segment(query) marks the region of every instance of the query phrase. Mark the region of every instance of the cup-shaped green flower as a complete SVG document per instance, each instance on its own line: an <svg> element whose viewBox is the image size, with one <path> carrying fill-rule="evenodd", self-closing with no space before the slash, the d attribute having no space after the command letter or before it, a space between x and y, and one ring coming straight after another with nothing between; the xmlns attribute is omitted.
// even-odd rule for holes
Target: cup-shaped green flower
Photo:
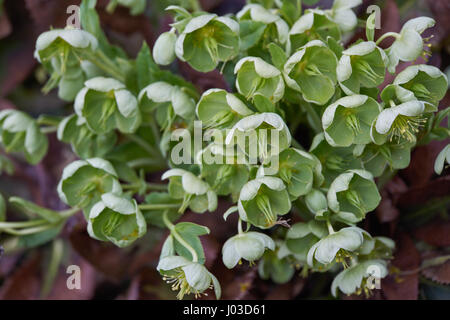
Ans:
<svg viewBox="0 0 450 320"><path fill-rule="evenodd" d="M89 210L96 202L100 201L102 194L109 193L121 194L122 191L120 183L118 181L117 174L110 162L100 158L93 158L91 159L74 161L64 168L61 179L57 188L60 199L65 203L73 207L80 207L85 209L85 214L89 214Z"/></svg>
<svg viewBox="0 0 450 320"><path fill-rule="evenodd" d="M57 136L60 141L71 144L72 150L83 159L86 159L96 157L102 157L112 150L118 137L114 131L104 134L97 134L90 129L85 122L84 119L80 119L76 114L72 114L61 121L58 126Z"/></svg>
<svg viewBox="0 0 450 320"><path fill-rule="evenodd" d="M360 87L373 88L378 86L384 81L387 61L387 57L383 50L377 46L373 41L368 41L366 42L361 42L352 46L348 49L343 51L336 70L339 83L344 92L349 95L360 93Z"/></svg>
<svg viewBox="0 0 450 320"><path fill-rule="evenodd" d="M196 112L198 119L202 121L204 127L211 128L228 128L236 123L240 119L253 113L242 101L233 94L229 93L222 89L210 89L204 92L197 105Z"/></svg>
<svg viewBox="0 0 450 320"><path fill-rule="evenodd" d="M374 181L371 173L364 170L357 169L353 170L348 170L337 177L331 184L327 194L328 205L331 210L336 213L335 218L343 222L350 224L356 223L362 220L365 216L365 214L375 209L378 205L381 199L378 189Z"/></svg>
<svg viewBox="0 0 450 320"><path fill-rule="evenodd" d="M266 249L273 250L275 249L275 243L270 237L262 233L256 232L244 232L236 235L226 241L222 249L223 262L227 268L232 269L239 263L241 263L241 259L249 261L251 265L263 255Z"/></svg>
<svg viewBox="0 0 450 320"><path fill-rule="evenodd" d="M323 265L327 266L335 261L347 265L346 259L352 259L351 253L353 253L357 251L363 243L365 231L357 227L347 227L335 232L334 232L323 238L312 246L307 255L307 262L309 266L314 267Z"/></svg>
<svg viewBox="0 0 450 320"><path fill-rule="evenodd" d="M36 164L41 161L47 152L48 146L48 140L45 134L42 133L36 121L23 112L11 109L7 109L0 112L0 142L4 147L6 152L23 152L27 161L31 164Z"/></svg>
<svg viewBox="0 0 450 320"><path fill-rule="evenodd" d="M291 143L291 137L289 129L282 118L278 114L267 112L251 115L246 117L236 123L227 134L225 141L226 145L237 145L248 154L251 159L259 157L263 163L289 147ZM249 142L245 138L248 137Z"/></svg>
<svg viewBox="0 0 450 320"><path fill-rule="evenodd" d="M362 0L335 0L331 9L326 11L327 15L329 16L331 20L337 24L341 30L345 32L350 31L356 27L357 23L357 15L353 12L352 8L359 6L362 2Z"/></svg>
<svg viewBox="0 0 450 320"><path fill-rule="evenodd" d="M237 13L237 17L240 22L247 21L251 21L257 23L265 24L266 26L260 34L262 38L266 37L275 42L282 44L282 45L286 43L288 38L289 28L288 24L281 18L273 12L269 10L258 4L247 4ZM255 42L254 45L256 45L258 41Z"/></svg>
<svg viewBox="0 0 450 320"><path fill-rule="evenodd" d="M312 40L302 47L289 58L284 67L285 79L289 87L302 93L303 97L306 101L315 103L323 106L333 95L335 91L337 59L333 51L326 46L325 43L319 40Z"/></svg>
<svg viewBox="0 0 450 320"><path fill-rule="evenodd" d="M413 143L406 142L398 143L388 141L381 145L374 144L360 145L356 146L354 150L354 155L361 158L365 169L372 173L373 177L379 177L387 167L397 170L406 168L409 165L410 161L411 148L413 147Z"/></svg>
<svg viewBox="0 0 450 320"><path fill-rule="evenodd" d="M59 86L58 96L62 99L68 101L73 101L77 93L83 88L83 84L86 79L86 75L82 67L82 63L74 51L79 50L89 50L94 51L98 45L97 39L89 32L77 29L55 29L44 33L39 36L36 42L36 47L34 55L37 60L42 63L45 69L52 74L43 91L48 92L56 86Z"/></svg>
<svg viewBox="0 0 450 320"><path fill-rule="evenodd" d="M387 140L401 142L406 141L412 143L416 141L416 135L419 131L426 121L423 117L423 114L425 110L425 106L423 102L416 100L411 100L399 105L395 105L389 108L384 109L378 116L372 127L371 133L372 141L378 144L383 144Z"/></svg>
<svg viewBox="0 0 450 320"><path fill-rule="evenodd" d="M214 14L204 14L193 18L188 22L183 31L179 36L176 43L175 52L177 56L180 60L188 62L195 70L202 72L208 72L214 70L217 66L219 62L225 62L233 58L238 54L239 48L239 24L233 19L226 17L219 17Z"/></svg>
<svg viewBox="0 0 450 320"><path fill-rule="evenodd" d="M381 107L373 98L363 95L353 95L341 98L326 108L322 117L322 124L327 142L332 146L348 147L353 144L366 144L372 141L370 134L372 124L381 111Z"/></svg>
<svg viewBox="0 0 450 320"><path fill-rule="evenodd" d="M186 120L192 120L194 116L195 106L195 102L185 91L182 87L172 85L166 82L158 81L160 82L155 82L142 89L138 96L139 101L143 112L149 112L158 109L158 111L167 112L168 108L176 115ZM171 124L165 123L161 123L162 127L164 128Z"/></svg>
<svg viewBox="0 0 450 320"><path fill-rule="evenodd" d="M98 134L105 134L117 128L120 132L131 133L137 130L141 122L141 116L136 98L131 92L127 90L124 84L112 78L96 77L85 82L85 86L78 94L75 100L74 107L76 114L85 120L88 127L94 132Z"/></svg>
<svg viewBox="0 0 450 320"><path fill-rule="evenodd" d="M125 247L130 245L137 239L141 237L146 233L147 227L146 222L135 200L128 200L127 198L111 193L106 193L101 195L101 200L94 205L89 212L88 229L90 236L98 240L105 241L109 241L119 247Z"/></svg>
<svg viewBox="0 0 450 320"><path fill-rule="evenodd" d="M217 195L211 188L208 183L204 181L190 172L182 169L172 169L165 172L162 177L162 180L170 178L169 187L169 192L173 199L182 199L183 202L178 212L184 212L188 206L193 212L202 213L208 210L211 212L215 211L217 207Z"/></svg>
<svg viewBox="0 0 450 320"><path fill-rule="evenodd" d="M380 279L385 277L389 274L386 265L386 261L382 260L367 260L369 261L360 262L340 272L333 281L331 289L333 296L337 297L338 289L343 293L347 295L355 294L359 295L364 292L367 298L371 296L371 290L375 289L375 283L367 282L369 277Z"/></svg>
<svg viewBox="0 0 450 320"><path fill-rule="evenodd" d="M163 280L170 284L173 291L178 291L177 298L181 300L185 295L194 294L196 298L200 297L207 290L214 287L215 294L217 299L220 299L221 293L220 283L214 275L207 270L205 266L199 263L190 261L182 256L168 256L161 259L158 264L157 269L163 276Z"/></svg>
<svg viewBox="0 0 450 320"><path fill-rule="evenodd" d="M281 179L274 177L265 176L247 182L242 188L239 196L238 205L239 214L241 219L263 229L272 228L277 222L278 215L283 215L289 212L291 208L291 202L286 187Z"/></svg>
<svg viewBox="0 0 450 320"><path fill-rule="evenodd" d="M434 168L436 174L440 175L444 169L445 163L450 164L450 144L448 144L438 155L435 161Z"/></svg>
<svg viewBox="0 0 450 320"><path fill-rule="evenodd" d="M394 80L393 85L399 86L413 93L413 95L416 99L425 102L425 112L431 112L436 111L440 100L445 96L448 86L448 81L446 76L437 68L433 66L421 64L422 65L413 65L408 67L397 75Z"/></svg>
<svg viewBox="0 0 450 320"><path fill-rule="evenodd" d="M325 178L325 185L329 186L334 179L342 172L349 169L363 168L361 160L353 155L353 147L332 147L327 141L323 132L315 136L311 145L309 152L313 154L318 158L322 165L322 173Z"/></svg>
<svg viewBox="0 0 450 320"><path fill-rule="evenodd" d="M292 199L296 199L301 196L309 193L313 187L318 187L323 183L324 179L322 173L322 166L319 160L313 155L307 152L293 148L288 148L280 153L279 158L279 168L276 175L281 178L287 187L288 192ZM261 176L266 174L263 174L264 167L260 167Z"/></svg>
<svg viewBox="0 0 450 320"><path fill-rule="evenodd" d="M288 231L286 235L286 243L287 247L291 252L295 254L296 259L301 262L306 263L307 259L307 255L311 247L316 243L322 238L328 235L327 228L323 222L319 222L315 220L311 220L306 223L302 222L294 224Z"/></svg>
<svg viewBox="0 0 450 320"><path fill-rule="evenodd" d="M315 40L322 40L326 43L328 36L340 41L341 35L338 24L337 24L330 19L326 12L318 9L308 9L293 25L289 32L287 47L287 51L292 53L306 44L310 41ZM323 59L327 59L325 56Z"/></svg>
<svg viewBox="0 0 450 320"><path fill-rule="evenodd" d="M434 19L427 17L419 17L407 21L403 26L399 34L394 33L394 34L387 33L386 35L393 35L396 39L392 45L387 51L389 59L389 72L394 73L399 61L414 61L422 54L425 56L429 54L428 51L424 50L424 42L421 35L427 28L433 27L435 23ZM378 40L379 42L383 37Z"/></svg>
<svg viewBox="0 0 450 320"><path fill-rule="evenodd" d="M175 47L177 39L175 32L175 30L170 30L172 31L162 33L158 38L155 43L153 49L153 58L157 64L165 66L171 64L175 59Z"/></svg>

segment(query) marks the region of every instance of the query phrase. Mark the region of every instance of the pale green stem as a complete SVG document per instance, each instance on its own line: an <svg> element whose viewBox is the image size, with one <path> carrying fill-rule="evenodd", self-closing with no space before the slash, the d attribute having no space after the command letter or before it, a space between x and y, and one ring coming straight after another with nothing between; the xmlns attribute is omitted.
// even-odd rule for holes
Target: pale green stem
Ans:
<svg viewBox="0 0 450 320"><path fill-rule="evenodd" d="M395 37L397 39L400 35L398 33L392 32L388 32L383 35L376 41L376 45L378 45L380 42L388 37Z"/></svg>

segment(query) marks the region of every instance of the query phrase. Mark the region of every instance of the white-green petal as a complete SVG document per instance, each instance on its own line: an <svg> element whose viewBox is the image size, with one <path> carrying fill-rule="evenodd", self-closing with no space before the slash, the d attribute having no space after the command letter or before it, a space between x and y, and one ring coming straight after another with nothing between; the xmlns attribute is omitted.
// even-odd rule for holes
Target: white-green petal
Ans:
<svg viewBox="0 0 450 320"><path fill-rule="evenodd" d="M40 51L46 48L52 44L57 38L60 38L71 45L72 47L79 48L86 48L90 46L92 49L96 49L98 45L98 41L93 35L86 31L77 29L56 29L45 32L39 36L36 42L36 50Z"/></svg>
<svg viewBox="0 0 450 320"><path fill-rule="evenodd" d="M279 70L270 64L266 62L262 59L258 57L246 57L239 60L239 61L236 65L234 71L235 75L239 71L246 62L253 62L254 64L255 72L260 76L263 78L272 78L280 75L281 73Z"/></svg>
<svg viewBox="0 0 450 320"><path fill-rule="evenodd" d="M129 117L136 116L137 112L139 111L138 109L138 105L136 97L129 91L127 90L115 90L114 93L117 105L119 111L123 116L127 118Z"/></svg>
<svg viewBox="0 0 450 320"><path fill-rule="evenodd" d="M85 87L86 87L93 90L101 92L109 92L113 90L125 89L125 85L121 82L113 78L97 77L94 78L90 79L85 82Z"/></svg>
<svg viewBox="0 0 450 320"><path fill-rule="evenodd" d="M427 29L434 26L435 24L435 20L431 18L427 17L418 17L408 21L403 25L402 30L411 29L419 33L420 34L426 30Z"/></svg>
<svg viewBox="0 0 450 320"><path fill-rule="evenodd" d="M169 256L162 258L159 262L157 266L157 270L169 271L177 268L185 266L192 263L192 262L185 258L181 256Z"/></svg>
<svg viewBox="0 0 450 320"><path fill-rule="evenodd" d="M184 34L188 34L197 30L203 27L209 23L212 20L218 16L215 14L205 14L192 18L188 23L183 31Z"/></svg>
<svg viewBox="0 0 450 320"><path fill-rule="evenodd" d="M376 131L381 134L387 134L391 128L392 124L399 115L410 116L410 117L415 116L419 116L424 112L425 108L424 103L416 100L412 100L393 107L384 109L378 116L375 126Z"/></svg>
<svg viewBox="0 0 450 320"><path fill-rule="evenodd" d="M224 24L235 33L238 34L239 34L240 30L239 23L232 19L227 17L217 17L215 20L220 22Z"/></svg>

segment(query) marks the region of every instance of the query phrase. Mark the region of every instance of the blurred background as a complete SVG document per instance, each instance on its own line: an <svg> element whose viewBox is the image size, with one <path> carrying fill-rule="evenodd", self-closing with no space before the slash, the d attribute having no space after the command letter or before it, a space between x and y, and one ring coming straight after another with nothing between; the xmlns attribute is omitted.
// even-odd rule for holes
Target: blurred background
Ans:
<svg viewBox="0 0 450 320"><path fill-rule="evenodd" d="M122 249L90 239L86 231L86 225L81 213L69 220L59 237L64 247L64 257L57 271L50 268L51 242L30 238L11 254L4 254L0 246L0 299L175 299L174 295L155 270L162 243L167 235L165 231L154 227L131 248ZM448 212L450 201L450 177L448 168L442 175L436 176L433 169L435 157L449 141L439 141L413 150L411 165L397 174L382 190L383 199L378 209L367 217L362 226L373 235L383 235L395 239L397 247L391 270L392 274L382 281L382 290L376 290L372 299L450 299L450 260L437 266L425 268L420 267L423 260L450 253L450 222ZM40 93L47 76L33 57L35 42L39 34L52 28L64 27L68 18L67 7L80 2L73 0L0 0L0 109L17 108L35 116L40 114L67 115L73 106L59 99L54 91L47 95ZM221 203L216 213L201 215L187 213L182 219L209 226L215 232L202 238L208 268L217 276L222 285L223 299L331 299L330 288L333 274L314 274L305 279L297 274L288 284L279 284L259 279L256 267L244 265L230 271L222 264L220 252L223 242L234 233L235 221L224 224L221 215L230 204ZM56 193L56 186L63 168L75 158L69 147L58 142L56 135L51 134L49 153L38 166L30 166L18 159L7 156L14 163L14 172L4 170L0 177L0 192L6 197L16 195L29 199L40 205L55 209L64 209ZM390 31L398 32L406 20L423 15L436 19L436 26L426 31L423 36L435 35L430 41L432 54L428 61L415 61L434 65L449 75L450 53L450 0L403 0L365 1L356 9L362 20L367 17L366 10L369 5L375 4L381 6L381 34ZM113 14L106 13L107 0L99 0L97 6L103 29L111 42L123 47L133 59L145 40L151 47L159 34L170 29L171 19L163 11L169 4L180 4L184 0L148 0L144 15L131 16L127 8L117 7ZM201 92L210 88L229 88L219 72L201 74L191 69L187 64L177 63L173 68L198 87ZM245 0L200 0L203 10L219 14L236 13L244 4ZM74 264L81 267L81 290L68 290L66 268ZM14 208L8 208L8 220L14 221L23 218ZM364 29L358 28L348 43L365 36ZM317 6L325 9L331 7L332 1L318 1ZM441 103L441 109L450 105L450 92ZM406 67L406 63L399 66L398 71ZM351 296L347 299L359 299L363 297Z"/></svg>

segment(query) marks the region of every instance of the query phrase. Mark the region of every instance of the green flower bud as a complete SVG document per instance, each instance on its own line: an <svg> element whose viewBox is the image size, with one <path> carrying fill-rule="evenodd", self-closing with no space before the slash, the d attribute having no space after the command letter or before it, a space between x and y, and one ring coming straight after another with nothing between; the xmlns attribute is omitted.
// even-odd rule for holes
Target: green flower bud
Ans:
<svg viewBox="0 0 450 320"><path fill-rule="evenodd" d="M278 215L283 215L289 212L291 208L291 202L286 188L281 179L274 177L269 177L265 177L257 178L246 183L242 188L239 196L238 207L240 218L244 221L248 222L260 228L265 229L269 228L277 224L277 219Z"/></svg>
<svg viewBox="0 0 450 320"><path fill-rule="evenodd" d="M289 58L284 67L285 79L289 87L302 93L303 97L306 101L315 103L321 105L325 104L334 95L335 89L335 85L337 80L336 75L337 59L333 51L326 46L322 41L317 40L313 40L302 47Z"/></svg>
<svg viewBox="0 0 450 320"><path fill-rule="evenodd" d="M178 38L176 44L175 52L178 58L189 63L196 70L202 72L208 72L214 70L217 66L219 62L225 62L233 58L238 54L239 48L239 24L235 21L226 17L218 17L214 14L204 14L193 18L188 22L183 31Z"/></svg>
<svg viewBox="0 0 450 320"><path fill-rule="evenodd" d="M393 83L393 84L401 87L411 92L416 99L425 103L425 112L432 112L436 111L440 100L445 96L448 86L448 81L445 75L436 67L422 64L423 65L414 65L408 67L397 75Z"/></svg>
<svg viewBox="0 0 450 320"><path fill-rule="evenodd" d="M340 41L341 35L338 25L334 22L332 22L324 11L317 9L308 9L294 24L289 32L287 47L287 51L292 53L308 43L309 41L316 40L322 40L326 43L328 36Z"/></svg>
<svg viewBox="0 0 450 320"><path fill-rule="evenodd" d="M131 201L123 197L111 193L101 194L101 200L94 205L90 211L88 223L88 231L91 237L104 241L110 241L119 247L125 247L130 245L137 239L143 236L146 232L146 222L134 199Z"/></svg>
<svg viewBox="0 0 450 320"><path fill-rule="evenodd" d="M362 220L367 212L374 210L378 205L381 199L378 189L373 180L373 176L368 171L360 170L349 170L337 177L330 186L327 196L329 208L336 213L335 219L351 224L356 223Z"/></svg>
<svg viewBox="0 0 450 320"><path fill-rule="evenodd" d="M386 262L382 260L370 260L359 263L340 272L333 281L331 291L336 298L338 289L345 294L349 295L354 294L360 295L363 291L368 298L371 294L371 290L375 289L371 283L367 283L367 279L372 276L380 279L385 277L389 274L386 266Z"/></svg>
<svg viewBox="0 0 450 320"><path fill-rule="evenodd" d="M345 32L350 31L357 26L357 18L355 13L351 9L358 6L362 3L362 0L335 0L331 9L332 10L326 11L326 12L330 19L338 25L341 30Z"/></svg>
<svg viewBox="0 0 450 320"><path fill-rule="evenodd" d="M348 258L352 259L350 253L355 252L360 248L364 240L364 234L368 233L358 227L347 227L335 232L334 232L323 238L312 246L308 252L307 259L308 265L314 268L318 266L324 265L326 266L335 261L344 263L346 266L346 259Z"/></svg>
<svg viewBox="0 0 450 320"><path fill-rule="evenodd" d="M380 113L381 109L380 105L373 99L364 95L353 95L341 98L327 107L322 116L322 123L325 133L325 137L328 143L333 146L347 147L353 144L367 144L372 140L370 135L372 123Z"/></svg>
<svg viewBox="0 0 450 320"><path fill-rule="evenodd" d="M183 203L178 212L184 212L188 206L193 212L202 213L208 210L211 212L215 211L217 207L217 195L211 188L208 183L203 181L192 173L182 169L172 169L165 172L162 177L162 180L170 178L169 187L169 194L175 199L183 199Z"/></svg>
<svg viewBox="0 0 450 320"><path fill-rule="evenodd" d="M222 249L223 261L226 267L230 269L234 268L239 263L241 263L241 259L244 259L250 262L250 264L259 259L263 255L266 248L273 250L275 249L275 243L270 237L264 234L256 232L247 232L245 233L239 234L227 240Z"/></svg>
<svg viewBox="0 0 450 320"><path fill-rule="evenodd" d="M360 93L360 87L373 88L378 86L384 81L385 75L385 65L387 62L387 57L382 49L376 46L375 42L370 41L366 42L361 42L352 46L348 49L343 51L336 70L339 83L344 92L349 95Z"/></svg>
<svg viewBox="0 0 450 320"><path fill-rule="evenodd" d="M445 163L450 164L450 144L449 144L440 152L435 161L434 168L435 172L439 175L441 174L444 168Z"/></svg>
<svg viewBox="0 0 450 320"><path fill-rule="evenodd" d="M170 108L177 115L186 120L190 120L194 117L195 103L193 99L186 93L183 88L164 82L155 82L141 90L138 97L141 105L144 111L149 112L155 109L164 109Z"/></svg>
<svg viewBox="0 0 450 320"><path fill-rule="evenodd" d="M117 175L111 163L105 160L98 158L83 160L78 160L73 162L64 168L61 179L58 185L58 193L61 200L65 203L73 207L80 207L85 209L85 213L89 213L91 207L100 200L102 194L109 193L121 194L122 190L120 184L117 179Z"/></svg>
<svg viewBox="0 0 450 320"><path fill-rule="evenodd" d="M211 273L201 264L187 260L186 258L179 256L168 256L161 259L156 269L163 275L163 280L172 285L172 290L178 291L177 298L181 300L185 295L194 294L196 298L200 297L205 291L211 288L214 288L215 294L217 299L220 299L221 293L221 289L220 284L215 276Z"/></svg>
<svg viewBox="0 0 450 320"><path fill-rule="evenodd" d="M86 124L85 120L74 114L63 119L58 126L57 136L60 141L71 144L73 151L79 156L84 159L96 157L104 157L115 145L117 138L116 134L112 131L103 135L99 135L92 131Z"/></svg>
<svg viewBox="0 0 450 320"><path fill-rule="evenodd" d="M165 66L171 64L175 59L175 46L177 39L175 33L170 31L171 32L166 32L161 34L156 41L153 48L153 58L157 64Z"/></svg>
<svg viewBox="0 0 450 320"><path fill-rule="evenodd" d="M196 112L198 117L203 123L204 127L223 128L228 127L234 124L243 117L251 115L253 112L239 99L233 94L227 92L221 89L211 89L204 92L196 107Z"/></svg>
<svg viewBox="0 0 450 320"><path fill-rule="evenodd" d="M98 134L105 134L117 128L120 132L131 133L137 130L141 122L141 115L138 106L137 100L133 94L127 90L124 84L112 78L96 77L85 82L85 86L78 94L75 100L74 107L76 114L81 118L85 119L87 126L94 132Z"/></svg>
<svg viewBox="0 0 450 320"><path fill-rule="evenodd" d="M294 224L288 231L286 235L286 243L287 247L291 252L295 254L296 259L305 264L307 260L307 255L311 247L316 243L322 238L328 235L327 229L324 223L313 220L311 220L307 223L302 222Z"/></svg>
<svg viewBox="0 0 450 320"><path fill-rule="evenodd" d="M23 152L27 161L31 164L36 164L40 162L47 152L48 148L48 140L45 134L42 133L36 121L23 112L11 109L7 109L0 112L0 141L6 152Z"/></svg>
<svg viewBox="0 0 450 320"><path fill-rule="evenodd" d="M234 72L237 76L236 82L236 86L239 92L246 97L247 100L252 99L257 95L262 95L274 103L277 102L283 98L285 87L283 78L280 71L260 58L256 57L247 57L242 59L236 64Z"/></svg>

